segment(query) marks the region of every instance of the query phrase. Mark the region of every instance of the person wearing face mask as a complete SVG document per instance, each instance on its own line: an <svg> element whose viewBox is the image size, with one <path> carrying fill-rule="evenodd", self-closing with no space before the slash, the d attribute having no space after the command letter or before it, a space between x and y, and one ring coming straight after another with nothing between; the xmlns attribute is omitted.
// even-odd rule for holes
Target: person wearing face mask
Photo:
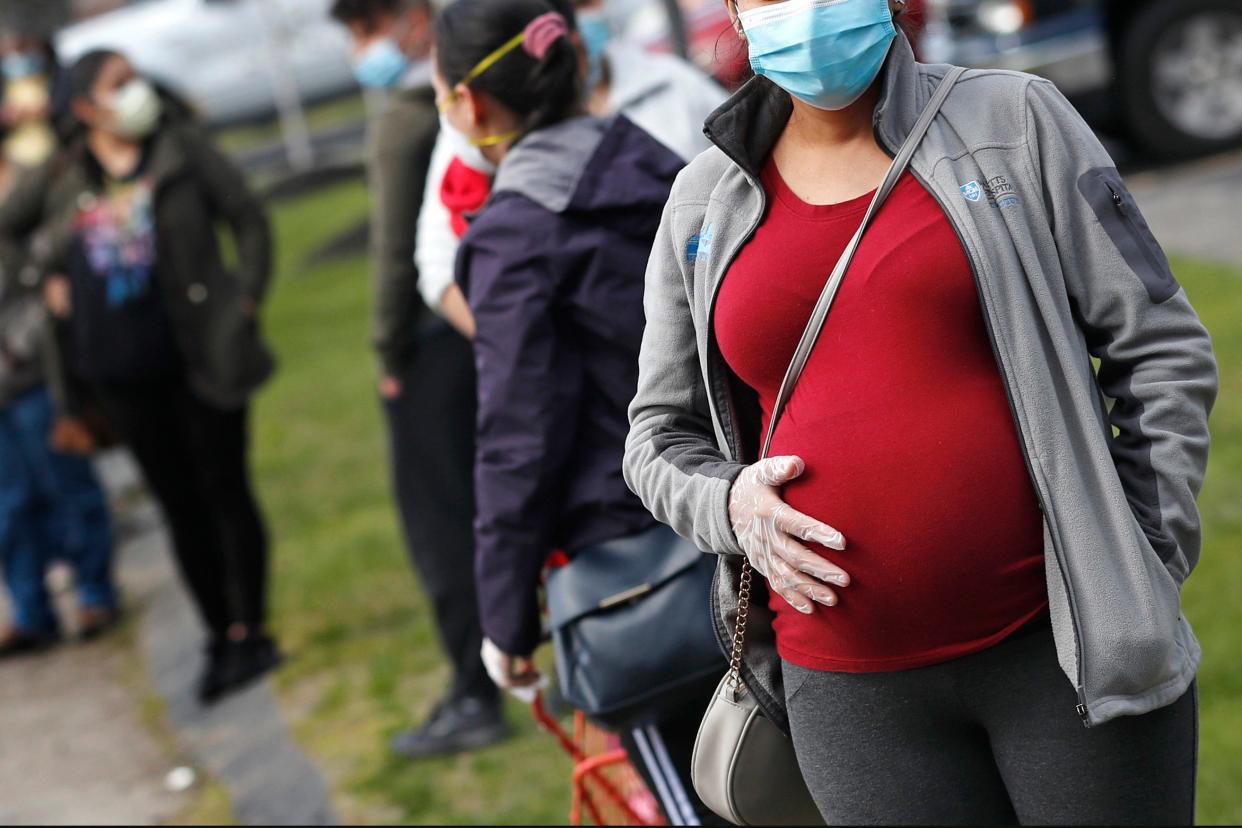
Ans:
<svg viewBox="0 0 1242 828"><path fill-rule="evenodd" d="M68 112L68 92L67 77L57 58L53 45L44 37L30 32L12 31L0 36L0 71L3 81L0 91L0 118L10 130L3 145L7 159L20 167L36 167L50 157L64 136Z"/></svg>
<svg viewBox="0 0 1242 828"><path fill-rule="evenodd" d="M1196 503L1209 451L1208 419L1219 385L1211 341L1104 148L1051 82L1019 73L972 69L959 78L869 227L862 216L950 66L919 64L900 27L901 0L741 0L730 8L757 75L705 123L715 148L689 165L673 192L647 274L647 325L627 447L626 480L655 514L718 555L717 635L726 641L739 614L747 617L742 647L744 691L791 740L806 783L828 824L1191 824L1194 812L1199 645L1179 609L1179 588L1199 557L1200 527ZM866 229L781 417L783 379L831 272L861 225ZM769 459L756 462L765 433L771 436Z"/></svg>
<svg viewBox="0 0 1242 828"><path fill-rule="evenodd" d="M414 262L416 227L439 126L430 79L430 7L425 0L336 0L331 13L350 30L359 82L387 93L381 108L369 125L367 164L372 203L371 260L374 276L373 340L380 362L379 392L388 427L388 444L395 497L410 559L428 596L443 649L452 667L451 685L423 723L396 736L390 745L396 754L412 759L480 748L504 738L510 731L503 717L499 694L487 676L478 653L482 637L473 591L461 588L472 583L474 498L469 474L474 450L475 377L469 342L425 306L417 289L419 274Z"/></svg>
<svg viewBox="0 0 1242 828"><path fill-rule="evenodd" d="M50 309L64 319L64 336L50 340L58 369L54 384L61 410L73 415L80 398L73 389L85 386L111 428L131 452L166 516L179 569L208 632L206 665L198 686L199 700L208 704L260 677L277 665L281 657L266 628L267 533L249 481L247 408L252 394L271 376L275 364L260 332L258 313L271 273L271 239L267 216L241 174L192 123L166 118L162 98L121 53L98 51L83 55L70 70L73 111L80 136L36 173L22 180L0 209L0 235L19 238L31 227L29 278L41 279ZM238 264L235 270L225 265L217 231L224 224L232 230Z"/></svg>
<svg viewBox="0 0 1242 828"><path fill-rule="evenodd" d="M674 56L649 53L614 35L614 21L604 0L554 0L554 5L569 23L585 77L584 94L588 111L601 116L620 112L686 161L709 147L700 127L707 116L726 99L725 91L710 77L691 63ZM494 168L474 147L449 130L442 130L433 157L419 220L416 256L424 301L469 337L474 329L467 305L453 281L453 266L458 240L465 231L467 216L479 211L489 194Z"/></svg>
<svg viewBox="0 0 1242 828"><path fill-rule="evenodd" d="M622 114L601 118L588 113L583 93L584 69L565 11L548 0L455 0L437 19L434 81L446 130L479 151L496 170L491 196L465 232L457 259L455 280L472 313L479 396L475 461L475 578L484 632L483 656L495 683L520 693L541 681L532 656L543 638L539 594L541 572L562 562L573 584L557 594L590 602L582 582L600 583L598 561L629 557L636 582L654 576L649 549L663 555L678 547L625 486L620 473L628 403L634 393L643 324L642 274L672 181L684 164L681 158ZM722 663L708 640L701 668L688 645L667 668L669 687L651 688L640 714L617 719L632 760L647 780L670 824L696 824L711 817L688 786L688 769L695 732L711 688ZM560 668L589 674L598 660L585 659ZM622 672L632 665L621 652L602 653ZM685 595L707 600L694 581ZM678 628L668 640L691 640Z"/></svg>

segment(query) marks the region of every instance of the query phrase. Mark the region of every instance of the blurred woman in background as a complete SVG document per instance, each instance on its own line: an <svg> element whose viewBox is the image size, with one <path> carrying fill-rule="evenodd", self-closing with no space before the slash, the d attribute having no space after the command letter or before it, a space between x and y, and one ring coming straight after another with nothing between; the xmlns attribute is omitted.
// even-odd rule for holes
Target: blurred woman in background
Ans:
<svg viewBox="0 0 1242 828"><path fill-rule="evenodd" d="M31 245L34 264L47 277L45 293L52 312L69 320L60 365L92 392L110 427L131 450L166 515L181 573L209 630L208 664L198 690L206 704L266 673L280 661L278 651L264 629L268 541L264 524L250 487L247 454L247 416L249 396L272 374L274 362L260 335L257 315L270 275L271 243L267 217L240 173L191 123L166 116L161 96L120 53L101 51L86 54L70 70L72 109L82 134L38 174L22 182L4 209L10 224L39 215L44 223ZM236 272L225 265L215 227L220 222L232 228L238 262ZM68 384L60 384L66 408L75 408Z"/></svg>

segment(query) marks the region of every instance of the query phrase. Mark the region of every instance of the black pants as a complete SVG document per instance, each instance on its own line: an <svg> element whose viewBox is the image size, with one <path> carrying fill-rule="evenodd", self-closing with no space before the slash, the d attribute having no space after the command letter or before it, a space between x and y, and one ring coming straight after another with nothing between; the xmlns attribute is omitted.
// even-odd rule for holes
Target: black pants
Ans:
<svg viewBox="0 0 1242 828"><path fill-rule="evenodd" d="M1139 717L1124 717L1087 730L1075 712L1076 695L1059 666L1049 625L1032 627L985 651L937 665L899 672L854 674L814 671L784 663L785 683L794 743L803 775L828 824L1192 824L1194 811L1197 744L1197 700L1194 685L1174 704Z"/></svg>
<svg viewBox="0 0 1242 828"><path fill-rule="evenodd" d="M403 377L403 393L395 400L385 400L394 488L408 552L431 603L441 643L453 669L452 696L497 699L498 691L488 677L480 657L482 638L474 579L473 490L474 442L477 392L472 348L467 340L448 329L420 342Z"/></svg>
<svg viewBox="0 0 1242 828"><path fill-rule="evenodd" d="M622 743L632 764L642 777L648 788L659 803L668 825L729 825L727 821L710 811L697 796L692 783L691 770L693 750L701 722L712 695L717 687L718 679L714 677L689 696L688 700L669 712L658 724L636 728L620 734Z"/></svg>
<svg viewBox="0 0 1242 828"><path fill-rule="evenodd" d="M250 485L248 463L247 409L221 410L206 404L193 395L183 381L99 386L95 390L106 419L134 456L149 486L165 513L181 574L211 635L220 640L234 623L255 631L262 630L266 620L267 534Z"/></svg>

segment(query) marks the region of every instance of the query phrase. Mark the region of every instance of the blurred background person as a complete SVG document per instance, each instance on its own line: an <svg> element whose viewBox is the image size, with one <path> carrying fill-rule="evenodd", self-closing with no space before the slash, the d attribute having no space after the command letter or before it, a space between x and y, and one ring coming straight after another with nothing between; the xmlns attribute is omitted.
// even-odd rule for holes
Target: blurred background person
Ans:
<svg viewBox="0 0 1242 828"><path fill-rule="evenodd" d="M21 243L0 243L0 563L13 607L13 619L0 633L0 658L43 649L60 640L61 628L44 582L51 561L64 560L73 567L78 600L75 631L82 640L96 637L115 623L119 604L112 576L113 541L106 500L88 458L52 451L53 405L45 383L43 343L46 335L47 314L36 286L22 283L24 251ZM7 195L13 183L10 161L0 158L0 195Z"/></svg>
<svg viewBox="0 0 1242 828"><path fill-rule="evenodd" d="M368 127L367 168L372 203L370 252L373 271L373 341L381 363L379 390L388 426L388 444L394 489L408 553L430 598L441 643L453 671L451 686L422 725L398 734L390 745L397 755L416 758L482 747L508 735L498 691L487 675L479 656L482 636L472 578L474 501L471 474L474 451L475 379L469 342L428 309L420 297L414 257L416 227L439 125L431 79L431 8L426 0L335 0L331 14L348 28L353 45L356 76L362 85L387 92L385 102Z"/></svg>
<svg viewBox="0 0 1242 828"><path fill-rule="evenodd" d="M70 71L71 105L81 133L59 157L21 181L0 212L0 234L37 220L45 222L31 244L34 266L48 276L44 290L52 311L69 319L58 379L71 374L87 384L109 424L132 452L168 520L181 573L209 630L208 661L197 690L201 701L210 703L274 668L281 658L266 630L267 533L249 483L247 421L249 397L271 374L275 364L261 337L257 316L271 268L271 239L266 215L237 169L217 151L191 122L167 117L160 96L120 53L99 50L81 57ZM238 264L235 272L224 264L216 231L218 221L231 227ZM61 383L66 409L74 410L68 383Z"/></svg>
<svg viewBox="0 0 1242 828"><path fill-rule="evenodd" d="M540 680L532 656L542 639L539 599L539 577L554 549L572 558L589 547L643 533L657 523L625 485L621 472L627 407L636 390L638 350L644 325L643 277L654 234L682 158L625 117L598 118L587 114L580 54L564 11L545 0L458 0L441 14L436 25L436 86L445 129L475 148L497 169L492 195L463 238L455 272L477 326L473 342L479 379L478 444L475 463L477 579L484 632L484 660L498 686L524 688ZM641 728L644 749L630 754L660 796L666 817L675 824L698 824L688 772L694 737L711 688L705 686L701 700L653 727Z"/></svg>
<svg viewBox="0 0 1242 828"><path fill-rule="evenodd" d="M0 121L9 130L2 147L4 154L9 161L21 167L36 167L50 158L69 126L69 92L67 76L58 59L56 51L49 37L31 30L13 29L0 34L0 74L4 80L0 92Z"/></svg>
<svg viewBox="0 0 1242 828"><path fill-rule="evenodd" d="M686 60L671 55L650 53L616 35L621 12L612 10L607 0L551 0L553 7L567 19L586 83L583 90L587 111L600 117L620 112L687 162L710 145L702 129L707 116L728 97L724 89L704 71ZM426 303L466 335L472 335L473 325L467 305L452 277L458 241L467 228L466 217L481 210L490 192L495 166L455 133L444 129L435 149L419 221L416 256L419 269L419 288Z"/></svg>

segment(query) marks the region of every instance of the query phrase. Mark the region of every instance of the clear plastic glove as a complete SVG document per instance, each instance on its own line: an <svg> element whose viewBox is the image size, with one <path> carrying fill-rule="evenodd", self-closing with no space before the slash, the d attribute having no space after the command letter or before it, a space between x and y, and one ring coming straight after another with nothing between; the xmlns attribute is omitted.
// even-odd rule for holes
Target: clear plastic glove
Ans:
<svg viewBox="0 0 1242 828"><path fill-rule="evenodd" d="M813 542L837 550L845 549L845 539L839 531L794 509L783 501L780 487L803 474L806 464L798 457L787 456L769 458L746 468L735 481L730 492L729 512L733 530L752 567L767 578L771 588L793 607L804 614L811 614L815 603L830 607L837 603L837 595L828 585L848 587L850 577L836 565L805 547L804 542Z"/></svg>
<svg viewBox="0 0 1242 828"><path fill-rule="evenodd" d="M547 684L547 680L540 672L530 657L514 656L505 653L489 639L484 638L481 652L482 660L490 678L499 687L508 691L517 698L526 703L532 703L538 691Z"/></svg>

